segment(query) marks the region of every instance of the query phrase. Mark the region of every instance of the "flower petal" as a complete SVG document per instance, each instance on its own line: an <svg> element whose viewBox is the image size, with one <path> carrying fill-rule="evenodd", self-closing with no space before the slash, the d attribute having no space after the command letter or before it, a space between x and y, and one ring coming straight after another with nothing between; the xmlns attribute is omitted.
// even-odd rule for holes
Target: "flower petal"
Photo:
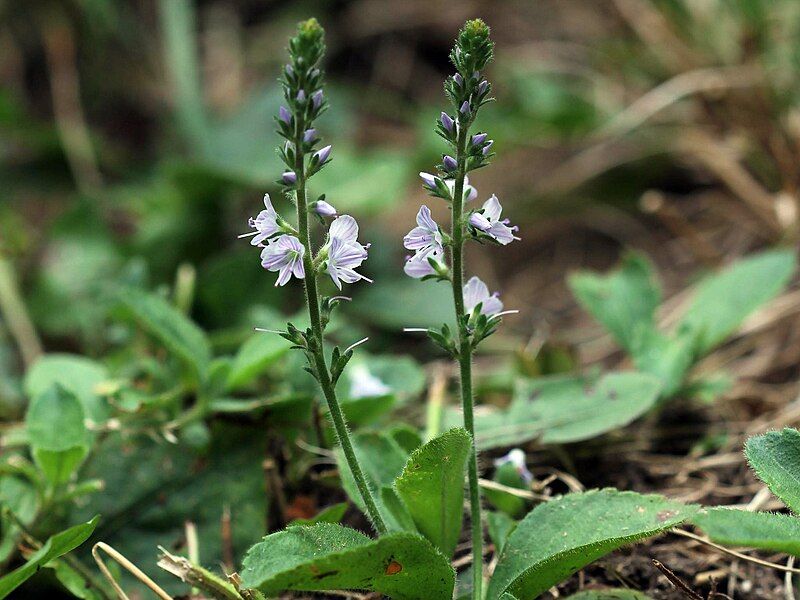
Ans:
<svg viewBox="0 0 800 600"><path fill-rule="evenodd" d="M357 238L359 230L356 220L351 215L342 215L334 220L331 224L329 231L330 239L338 238L344 241L355 241Z"/></svg>

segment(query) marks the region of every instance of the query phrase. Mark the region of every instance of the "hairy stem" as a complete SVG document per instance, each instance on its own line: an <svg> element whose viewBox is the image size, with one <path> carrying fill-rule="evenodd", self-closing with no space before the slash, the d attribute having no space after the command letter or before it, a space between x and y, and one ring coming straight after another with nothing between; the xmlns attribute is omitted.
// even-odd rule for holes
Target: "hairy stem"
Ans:
<svg viewBox="0 0 800 600"><path fill-rule="evenodd" d="M468 460L468 476L471 517L471 528L473 563L473 600L482 599L482 549L483 539L476 450L474 428L472 382L472 348L463 324L465 315L463 288L464 269L463 260L464 227L463 218L463 196L466 171L466 143L468 136L469 124L462 124L458 136L456 152L457 167L452 204L452 262L451 267L453 296L457 322L461 396L464 426L472 438L470 456Z"/></svg>
<svg viewBox="0 0 800 600"><path fill-rule="evenodd" d="M313 366L327 403L338 441L344 454L350 470L366 507L368 516L378 535L386 533L387 529L378 509L371 490L357 460L343 412L339 404L324 355L323 336L319 297L309 231L304 163L304 156L301 150L304 127L301 119L297 119L295 134L295 146L296 150L295 169L297 180L297 195L296 199L298 230L300 240L304 247L305 290L312 332L315 342L312 352L314 362Z"/></svg>

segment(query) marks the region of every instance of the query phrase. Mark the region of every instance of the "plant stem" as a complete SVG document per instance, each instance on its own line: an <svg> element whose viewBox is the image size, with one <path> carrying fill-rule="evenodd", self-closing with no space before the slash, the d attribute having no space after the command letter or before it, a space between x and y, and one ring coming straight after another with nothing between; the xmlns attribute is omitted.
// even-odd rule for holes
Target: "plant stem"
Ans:
<svg viewBox="0 0 800 600"><path fill-rule="evenodd" d="M463 202L464 182L466 174L466 144L469 122L460 127L456 149L457 171L455 177L452 206L452 262L451 267L454 304L457 322L458 336L461 396L464 426L472 438L470 456L468 460L468 476L471 517L472 550L473 558L473 600L481 600L482 596L483 571L482 566L482 550L483 538L476 450L474 428L472 382L472 348L463 324L465 315L463 288L464 267L463 262L464 225L463 220Z"/></svg>
<svg viewBox="0 0 800 600"><path fill-rule="evenodd" d="M323 333L315 270L308 221L304 156L302 151L303 124L299 118L295 131L295 146L296 150L295 169L297 180L297 195L296 200L298 231L300 240L304 247L305 290L312 332L315 343L311 353L314 360L314 368L327 403L338 441L341 447L366 508L368 516L374 528L379 535L385 534L387 529L378 509L371 490L357 460L343 412L340 407L324 356Z"/></svg>

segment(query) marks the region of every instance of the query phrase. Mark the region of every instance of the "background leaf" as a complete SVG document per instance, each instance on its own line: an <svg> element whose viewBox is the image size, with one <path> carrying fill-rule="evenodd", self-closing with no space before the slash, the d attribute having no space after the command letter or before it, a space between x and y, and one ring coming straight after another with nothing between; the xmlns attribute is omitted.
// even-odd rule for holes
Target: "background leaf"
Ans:
<svg viewBox="0 0 800 600"><path fill-rule="evenodd" d="M29 557L26 563L4 576L0 580L0 599L4 598L20 585L37 572L39 568L54 559L64 555L76 548L86 541L93 532L97 524L99 517L94 517L92 520L72 527L49 538L41 548Z"/></svg>
<svg viewBox="0 0 800 600"><path fill-rule="evenodd" d="M454 428L431 440L411 454L402 473L394 483L400 497L404 502L418 530L446 556L452 556L460 535L463 517L464 480L471 439L464 429Z"/></svg>
<svg viewBox="0 0 800 600"><path fill-rule="evenodd" d="M678 330L690 332L695 339L695 347L698 354L706 353L735 331L746 317L781 291L796 268L796 256L793 250L780 250L760 253L741 260L718 273L707 278L698 285L693 301L679 325Z"/></svg>
<svg viewBox="0 0 800 600"><path fill-rule="evenodd" d="M751 466L759 477L770 489L778 497L796 514L800 514L800 433L797 429L785 428L781 432L773 431L762 435L749 438L745 444L745 454Z"/></svg>
<svg viewBox="0 0 800 600"><path fill-rule="evenodd" d="M33 456L36 463L53 485L66 483L85 457L89 449L89 437L84 422L84 412L83 407L76 397L58 384L54 384L43 393L36 396L31 400L26 418L26 425Z"/></svg>
<svg viewBox="0 0 800 600"><path fill-rule="evenodd" d="M608 489L566 495L538 506L521 521L508 539L488 589L488 599L498 600L507 592L520 600L531 600L584 566L622 546L665 531L691 517L698 509L655 495L645 495Z"/></svg>
<svg viewBox="0 0 800 600"><path fill-rule="evenodd" d="M800 519L792 516L772 513L763 513L725 508L711 508L699 512L691 521L704 531L708 537L719 544L755 548L787 553L796 556L800 556Z"/></svg>
<svg viewBox="0 0 800 600"><path fill-rule="evenodd" d="M243 587L256 588L267 594L275 594L284 590L319 591L324 590L357 589L375 591L398 600L451 600L454 584L454 572L448 561L421 536L407 533L393 533L374 540L354 530L332 524L323 523L311 526L295 526L268 536L251 548L244 560L242 574Z"/></svg>

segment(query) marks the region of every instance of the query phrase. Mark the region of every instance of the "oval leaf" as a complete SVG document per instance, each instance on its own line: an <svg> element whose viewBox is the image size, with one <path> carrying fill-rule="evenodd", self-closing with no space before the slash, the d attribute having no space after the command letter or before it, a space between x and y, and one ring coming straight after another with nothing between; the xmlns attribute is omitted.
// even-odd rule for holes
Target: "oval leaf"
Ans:
<svg viewBox="0 0 800 600"><path fill-rule="evenodd" d="M455 580L453 570L448 561L421 536L408 533L393 533L374 540L354 530L328 523L322 523L312 526L295 526L268 536L250 549L243 562L242 587L259 589L266 594L276 594L285 590L313 591L358 589L374 591L398 600L451 600Z"/></svg>
<svg viewBox="0 0 800 600"><path fill-rule="evenodd" d="M800 556L800 519L787 515L771 513L761 513L720 507L700 511L691 521L698 526L714 541L720 544L769 550Z"/></svg>
<svg viewBox="0 0 800 600"><path fill-rule="evenodd" d="M774 431L748 439L745 445L745 454L751 466L759 477L770 489L778 497L796 514L800 514L800 433L797 429L785 428L780 432Z"/></svg>
<svg viewBox="0 0 800 600"><path fill-rule="evenodd" d="M464 480L471 441L468 431L456 427L433 439L412 453L402 473L394 483L398 493L405 504L418 530L448 557L453 555L461 530L463 517Z"/></svg>
<svg viewBox="0 0 800 600"><path fill-rule="evenodd" d="M567 495L538 506L520 522L507 541L488 589L488 599L496 600L508 594L521 600L531 600L588 564L622 546L662 532L681 523L696 512L697 508L670 501L659 495L643 495L611 489L605 489Z"/></svg>

